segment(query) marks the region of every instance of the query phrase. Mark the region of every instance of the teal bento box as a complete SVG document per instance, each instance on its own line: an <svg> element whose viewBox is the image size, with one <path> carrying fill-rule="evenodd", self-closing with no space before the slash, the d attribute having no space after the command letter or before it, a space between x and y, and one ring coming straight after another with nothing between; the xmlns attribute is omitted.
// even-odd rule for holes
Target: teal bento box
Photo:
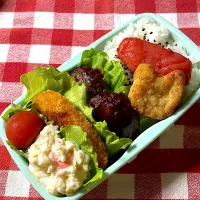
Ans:
<svg viewBox="0 0 200 200"><path fill-rule="evenodd" d="M16 153L8 146L6 142L5 125L4 121L0 118L0 127L1 137L11 156L17 165L24 175L43 198L49 200L56 200L60 199L67 200L74 200L80 198L90 191L95 187L105 180L123 166L132 161L136 158L138 154L157 138L164 132L172 127L177 120L200 98L200 88L187 100L187 102L183 105L171 116L163 120L152 126L145 131L135 139L124 154L113 164L106 169L101 180L94 182L79 190L72 196L66 197L56 197L48 193L43 187L36 179L29 170L27 161L20 156ZM200 49L191 40L175 27L167 21L160 16L154 14L148 13L138 15L131 20L119 27L110 32L96 41L85 49L95 48L101 51L104 47L107 41L113 39L111 38L127 27L130 22L135 22L141 18L147 16L151 17L160 24L164 25L171 33L175 40L180 42L183 46L187 47L187 52L191 55L198 61L200 60ZM73 69L80 61L81 57L81 53L64 63L58 68L60 71L69 70ZM19 103L25 96L21 96L13 103Z"/></svg>

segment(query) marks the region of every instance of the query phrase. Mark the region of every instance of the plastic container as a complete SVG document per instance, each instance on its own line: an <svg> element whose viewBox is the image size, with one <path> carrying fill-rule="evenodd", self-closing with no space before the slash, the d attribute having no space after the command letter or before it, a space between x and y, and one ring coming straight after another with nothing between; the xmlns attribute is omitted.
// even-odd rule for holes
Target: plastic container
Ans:
<svg viewBox="0 0 200 200"><path fill-rule="evenodd" d="M17 165L24 175L38 192L44 199L51 200L61 200L59 199L68 200L75 200L80 198L95 187L105 180L123 166L136 158L138 154L157 138L165 131L171 128L178 119L200 98L200 89L198 89L183 106L180 107L173 115L162 121L154 125L145 131L138 137L136 138L125 153L115 163L108 167L105 171L102 179L91 184L77 191L75 195L68 197L56 197L48 193L43 187L29 171L28 168L28 162L23 158L13 151L6 143L5 126L4 121L0 118L0 129L1 137L11 156ZM164 25L172 34L176 41L180 41L181 44L187 48L188 53L192 55L199 62L200 55L200 51L197 45L194 44L190 39L174 26L162 17L155 14L147 13L138 15L131 20L110 32L96 41L85 49L95 48L102 51L104 47L107 40L109 40L119 32L126 28L130 22L135 22L141 18L147 16L151 17L157 21L160 24ZM73 69L80 61L81 53L80 53L63 64L58 68L60 71L69 70ZM19 103L25 96L21 96L13 103Z"/></svg>

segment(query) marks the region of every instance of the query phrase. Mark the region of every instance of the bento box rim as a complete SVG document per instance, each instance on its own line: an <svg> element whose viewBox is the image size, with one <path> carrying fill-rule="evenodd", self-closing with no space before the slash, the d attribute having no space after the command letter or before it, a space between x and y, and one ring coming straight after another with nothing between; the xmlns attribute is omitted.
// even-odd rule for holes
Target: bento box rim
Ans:
<svg viewBox="0 0 200 200"><path fill-rule="evenodd" d="M133 142L123 156L105 170L104 174L102 179L91 184L90 184L84 188L80 189L77 193L72 196L64 197L56 197L48 193L29 171L27 167L27 162L20 156L12 150L10 148L7 144L6 141L4 122L1 117L0 123L1 137L4 143L12 158L15 162L24 175L29 181L40 195L45 199L50 200L56 200L60 199L67 200L75 200L80 198L90 191L105 180L123 166L131 161L136 158L139 153L157 138L165 131L172 127L175 122L200 98L200 89L198 89L182 107L175 113L170 117L162 121L151 127L144 132L135 140ZM118 27L114 29L84 49L94 48L112 36L123 30L129 23L138 21L141 18L146 16L151 17L159 23L165 24L171 33L178 35L181 41L185 41L189 44L189 48L193 48L200 56L200 51L196 44L192 41L184 34L172 24L162 17L156 14L152 13L143 13L135 16L130 20ZM57 68L61 71L66 70L70 70L79 63L81 54L81 52L70 59ZM23 99L25 95L21 95L14 103L19 103ZM10 106L8 106L1 115L2 116L5 112Z"/></svg>

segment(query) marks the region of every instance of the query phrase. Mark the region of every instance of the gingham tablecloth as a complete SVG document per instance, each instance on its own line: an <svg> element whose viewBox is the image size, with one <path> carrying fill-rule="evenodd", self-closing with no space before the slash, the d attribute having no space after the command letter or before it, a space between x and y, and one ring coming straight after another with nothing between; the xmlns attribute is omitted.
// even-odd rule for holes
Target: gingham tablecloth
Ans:
<svg viewBox="0 0 200 200"><path fill-rule="evenodd" d="M19 83L19 79L21 74L32 70L35 65L46 66L50 64L56 67L80 51L83 47L88 45L125 21L140 13L147 12L151 12L159 14L177 26L198 45L200 45L200 0L114 0L1 0L0 11L0 113L23 92L23 88ZM200 119L199 115L200 109L200 103L196 103L176 124L172 129L165 133L138 156L136 160L125 166L103 183L85 196L83 199L196 199L200 199ZM11 199L42 199L25 178L12 160L5 147L1 141L0 146L0 199L10 200Z"/></svg>

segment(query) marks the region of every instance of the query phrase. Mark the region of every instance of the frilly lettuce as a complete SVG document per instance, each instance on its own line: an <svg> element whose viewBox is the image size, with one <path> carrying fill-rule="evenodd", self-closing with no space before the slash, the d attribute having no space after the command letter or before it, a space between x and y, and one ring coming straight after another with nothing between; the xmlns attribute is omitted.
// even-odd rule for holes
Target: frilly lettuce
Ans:
<svg viewBox="0 0 200 200"><path fill-rule="evenodd" d="M27 160L28 160L28 155L25 149L21 150L23 149L17 149L11 142L7 140L6 142L12 150L16 152L18 154L23 157Z"/></svg>
<svg viewBox="0 0 200 200"><path fill-rule="evenodd" d="M111 62L107 62L104 68L104 78L107 83L111 88L113 92L119 93L121 92L125 94L126 95L128 95L128 92L130 88L130 86L126 86L124 85L126 81L126 77L124 73L124 71L121 65L118 61L109 61Z"/></svg>
<svg viewBox="0 0 200 200"><path fill-rule="evenodd" d="M18 105L13 105L3 116L3 118L6 122L10 116L19 111L24 110L32 110L31 105L34 97L39 93L48 90L52 90L58 92L63 95L78 109L83 112L87 119L93 124L102 140L105 144L106 149L110 157L117 153L120 149L124 149L131 144L132 140L127 138L119 138L115 133L108 130L106 122L97 122L93 119L92 114L93 109L87 105L87 94L85 85L82 83L78 83L65 71L61 72L55 68L51 66L47 68L39 67L39 66L34 68L34 71L22 75L20 81L26 88L27 92L25 97L23 101ZM117 63L108 62L108 56L104 53L93 50L84 52L81 62L86 64L91 63L91 67L99 68L103 71L106 82L110 84L112 91L125 92L126 90L123 84L124 79L124 75L122 72L121 66ZM86 137L86 133L82 131L81 127L71 126L61 127L60 133L65 139L77 145L91 158L89 166L90 168L90 172L84 185L86 185L101 178L104 171L98 167L97 154L93 151L93 147L91 141ZM9 144L10 147L19 154L27 159L27 155L21 150L16 149L10 142ZM116 76L118 77L112 76L114 75L108 72L111 70L113 74L115 70L117 71ZM46 123L48 123L45 117L40 115L41 119L42 117Z"/></svg>
<svg viewBox="0 0 200 200"><path fill-rule="evenodd" d="M63 138L64 138L68 141L76 145L90 157L89 169L89 173L88 178L84 185L84 186L101 178L102 178L103 172L103 170L102 169L98 167L97 156L97 154L93 151L93 147L91 141L87 138L87 134L79 127L70 125L70 126L63 127L60 129L60 133Z"/></svg>
<svg viewBox="0 0 200 200"><path fill-rule="evenodd" d="M104 77L104 79L109 87L111 91L118 93L122 92L123 93L127 95L129 90L130 86L126 86L123 84L125 84L127 80L123 69L121 64L117 61L111 61L107 60L109 59L107 54L103 52L100 52L92 48L90 50L86 50L83 52L81 60L80 65L85 66L87 66L93 68L97 68L103 73Z"/></svg>
<svg viewBox="0 0 200 200"><path fill-rule="evenodd" d="M51 120L52 121L47 120L47 118L43 115L42 114L37 112L36 110L31 107L32 103L31 99L30 101L29 101L23 106L17 105L13 103L12 105L11 103L11 107L6 111L2 117L2 118L6 123L8 119L13 115L18 112L23 111L30 111L35 113L38 114L39 117L42 118L46 125L52 124L55 123Z"/></svg>
<svg viewBox="0 0 200 200"><path fill-rule="evenodd" d="M34 98L33 97L39 93L48 89L51 90L53 90L62 94L63 94L63 92L69 89L70 89L71 85L70 84L69 74L65 72L61 72L54 68L55 67L43 68L38 66L34 68L34 72L29 72L21 76L20 81L26 88L27 89L27 93L25 98L22 103L22 105L23 105Z"/></svg>
<svg viewBox="0 0 200 200"><path fill-rule="evenodd" d="M144 132L144 131L158 122L160 121L158 120L142 116L140 116L140 133Z"/></svg>
<svg viewBox="0 0 200 200"><path fill-rule="evenodd" d="M17 112L22 111L30 111L31 109L30 104L32 103L30 102L29 102L23 106L17 105L13 103L12 105L11 103L11 107L6 111L2 117L2 118L6 123L8 119Z"/></svg>
<svg viewBox="0 0 200 200"><path fill-rule="evenodd" d="M104 120L103 122L98 122L94 123L94 126L98 132L103 141L104 141L109 157L111 157L117 153L120 149L126 149L132 142L132 140L128 138L119 138L115 133L108 130L107 124Z"/></svg>
<svg viewBox="0 0 200 200"><path fill-rule="evenodd" d="M106 149L108 153L109 157L111 157L115 154L121 149L124 149L132 143L132 140L128 138L119 138L115 133L108 130L107 124L104 120L104 122L97 122L93 119L92 114L92 108L88 106L86 102L87 96L86 88L84 84L78 83L77 83L72 79L72 85L71 89L67 91L64 95L74 106L82 112L93 125L97 131L99 135L104 142Z"/></svg>
<svg viewBox="0 0 200 200"><path fill-rule="evenodd" d="M87 66L93 68L97 68L101 70L102 71L104 66L105 66L108 61L109 57L108 56L105 52L100 52L93 48L89 49L91 50L87 50L83 51L81 59L80 65L85 66Z"/></svg>
<svg viewBox="0 0 200 200"><path fill-rule="evenodd" d="M83 112L86 117L90 122L94 123L95 121L92 116L92 112L93 108L88 106L87 105L87 94L85 85L82 83L78 83L74 81L71 77L72 86L71 89L67 91L64 95L73 105L81 111Z"/></svg>
<svg viewBox="0 0 200 200"><path fill-rule="evenodd" d="M53 90L60 93L66 97L76 108L83 112L83 113L87 118L94 126L102 139L105 143L106 150L108 151L110 157L122 148L123 149L127 147L133 141L130 139L119 138L115 133L108 130L106 122L95 122L92 116L92 108L88 106L86 102L87 96L86 88L84 84L78 83L65 71L61 72L51 66L47 68L39 67L35 67L33 72L26 73L21 76L21 83L27 88L27 93L25 99L21 102L19 106L24 107L29 101L33 100L33 97L39 93L46 90ZM94 49L87 52L87 51L83 53L82 61L80 62L93 63L93 59L98 63L106 64L103 69L108 70L113 68L109 65L107 61L105 62L108 58L105 53L98 52ZM119 81L116 81L113 75L106 72L104 73L105 79L110 81L114 91L119 89L122 85L123 74L119 73L117 76L119 77ZM9 116L9 113L6 113L6 116ZM97 57L99 58L95 58L94 53ZM86 58L87 55L90 58ZM116 66L120 67L118 64ZM101 65L96 65L97 67Z"/></svg>
<svg viewBox="0 0 200 200"><path fill-rule="evenodd" d="M26 95L22 102L19 103L19 105L12 104L11 108L6 111L2 117L6 122L14 113L15 113L19 111L28 111L33 110L31 107L32 101L35 95L39 94L39 93L49 89L60 93L63 94L68 90L71 88L71 78L69 74L65 72L61 72L59 71L55 68L51 66L47 68L45 68L37 66L38 67L35 67L33 72L29 72L25 74L21 75L20 82L26 87L27 91Z"/></svg>

